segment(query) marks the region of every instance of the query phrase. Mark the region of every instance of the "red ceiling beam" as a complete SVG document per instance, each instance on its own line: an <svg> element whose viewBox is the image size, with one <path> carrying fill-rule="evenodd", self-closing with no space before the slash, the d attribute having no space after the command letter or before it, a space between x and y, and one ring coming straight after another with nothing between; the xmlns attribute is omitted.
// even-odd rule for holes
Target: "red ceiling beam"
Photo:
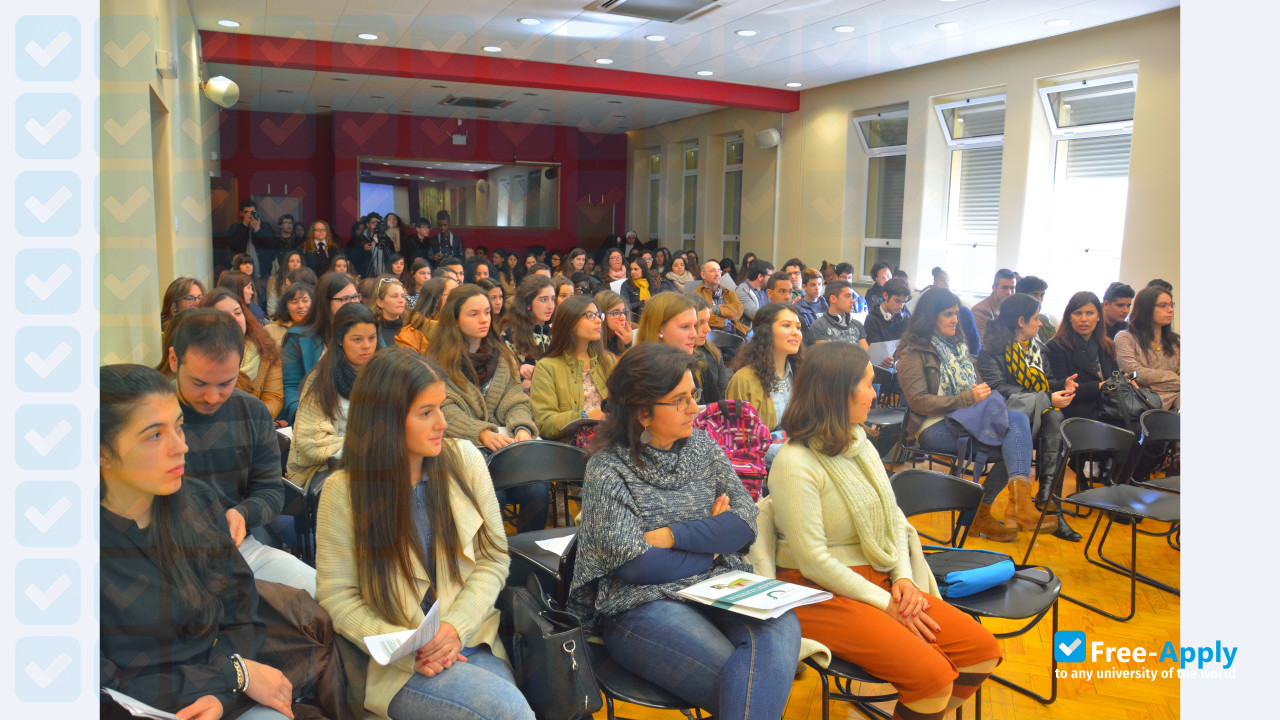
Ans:
<svg viewBox="0 0 1280 720"><path fill-rule="evenodd" d="M799 109L799 92L637 72L484 56L477 56L405 48L239 34L201 30L202 52L204 62L368 75L424 79L648 98L785 113Z"/></svg>

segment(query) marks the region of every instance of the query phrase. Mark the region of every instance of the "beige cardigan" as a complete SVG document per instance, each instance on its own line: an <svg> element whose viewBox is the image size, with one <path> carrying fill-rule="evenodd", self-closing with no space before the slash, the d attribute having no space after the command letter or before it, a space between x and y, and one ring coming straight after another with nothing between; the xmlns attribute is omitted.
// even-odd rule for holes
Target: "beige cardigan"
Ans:
<svg viewBox="0 0 1280 720"><path fill-rule="evenodd" d="M343 446L345 433L339 434L334 422L323 413L316 400L316 395L310 391L318 376L313 372L308 375L301 387L299 404L293 426L293 435L286 467L286 477L293 483L306 489L314 475L328 467L329 460L338 457Z"/></svg>
<svg viewBox="0 0 1280 720"><path fill-rule="evenodd" d="M447 437L465 438L478 446L482 443L478 436L486 429L498 433L502 427L510 428L512 436L518 428L526 428L534 438L538 436L538 429L533 419L529 396L523 391L519 376L513 376L505 359L499 356L494 374L484 392L472 382L459 383L450 376L446 376L446 400L442 410L448 423L445 433Z"/></svg>
<svg viewBox="0 0 1280 720"><path fill-rule="evenodd" d="M842 495L823 469L813 449L787 442L773 461L768 481L771 495L759 504L769 502L776 541L775 566L797 569L808 579L835 594L887 609L891 594L848 568L870 564L861 552L861 542ZM898 509L901 550L895 566L889 574L893 582L907 577L920 589L937 596L937 583L925 560L918 534ZM760 523L757 542L767 534ZM855 447L867 442L864 437Z"/></svg>
<svg viewBox="0 0 1280 720"><path fill-rule="evenodd" d="M507 578L509 562L505 532L491 480L480 452L469 443L446 440L446 448L452 446L463 467L457 478L477 500L482 512L478 514L456 484L450 488L450 502L462 552L459 565L464 582L459 587L443 572L436 593L441 605L441 621L454 626L465 648L488 643L494 655L506 661L505 648L497 639L499 616L494 603ZM397 626L385 620L364 601L359 585L350 495L346 470L339 470L329 477L320 501L317 528L317 599L332 618L334 629L363 650L365 636L415 629L424 617L419 605L431 582L425 569L415 559L413 578L400 584L400 606L409 610L410 627ZM367 718L388 718L388 704L412 676L414 659L411 655L386 667L372 660L368 663L365 706ZM475 543L479 533L488 531L502 553L492 561L477 553ZM405 542L418 542L415 538L405 538Z"/></svg>

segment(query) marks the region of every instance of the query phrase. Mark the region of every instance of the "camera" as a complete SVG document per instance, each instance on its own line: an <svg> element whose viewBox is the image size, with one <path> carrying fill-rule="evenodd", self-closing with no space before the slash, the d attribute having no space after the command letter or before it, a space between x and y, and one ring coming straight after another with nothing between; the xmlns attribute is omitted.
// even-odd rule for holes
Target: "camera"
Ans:
<svg viewBox="0 0 1280 720"><path fill-rule="evenodd" d="M251 209L251 218L256 221L259 221L261 218L260 213L255 209Z"/></svg>

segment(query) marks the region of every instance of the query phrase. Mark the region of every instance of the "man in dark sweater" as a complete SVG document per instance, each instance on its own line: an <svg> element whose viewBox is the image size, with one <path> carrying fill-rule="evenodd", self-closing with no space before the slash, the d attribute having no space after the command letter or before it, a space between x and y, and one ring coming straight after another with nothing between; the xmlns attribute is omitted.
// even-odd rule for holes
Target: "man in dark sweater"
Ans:
<svg viewBox="0 0 1280 720"><path fill-rule="evenodd" d="M830 341L841 341L855 343L866 349L868 345L865 329L861 323L852 317L855 295L850 284L844 281L837 280L828 284L823 292L827 303L827 310L814 320L808 329L808 341L815 344Z"/></svg>
<svg viewBox="0 0 1280 720"><path fill-rule="evenodd" d="M1104 295L1102 308L1106 334L1108 338L1113 339L1118 332L1127 329L1128 325L1126 320L1130 312L1133 300L1136 294L1133 288L1127 284L1118 281L1112 283L1107 289Z"/></svg>
<svg viewBox="0 0 1280 720"><path fill-rule="evenodd" d="M880 304L869 312L865 321L868 342L872 343L899 340L911 315L904 305L910 299L911 291L906 282L900 279L893 279L882 287L882 299Z"/></svg>
<svg viewBox="0 0 1280 720"><path fill-rule="evenodd" d="M273 420L263 401L235 387L244 350L243 333L234 317L209 307L183 312L173 325L173 339L168 359L183 413L187 445L186 474L208 484L228 509L225 514L230 534L256 578L285 584L315 593L315 570L290 554L264 545L249 532L275 521L287 498L281 478L280 451Z"/></svg>

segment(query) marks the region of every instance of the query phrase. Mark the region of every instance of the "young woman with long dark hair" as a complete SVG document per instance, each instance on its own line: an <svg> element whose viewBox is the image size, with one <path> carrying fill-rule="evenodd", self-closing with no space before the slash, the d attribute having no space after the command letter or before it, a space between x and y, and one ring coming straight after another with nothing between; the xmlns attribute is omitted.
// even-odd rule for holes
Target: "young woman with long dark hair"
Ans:
<svg viewBox="0 0 1280 720"><path fill-rule="evenodd" d="M416 257L401 277L401 282L405 289L408 307L416 309L419 294L427 282L432 279L432 269L426 258Z"/></svg>
<svg viewBox="0 0 1280 720"><path fill-rule="evenodd" d="M402 720L532 720L533 714L515 684L498 634L499 614L494 603L507 578L509 560L501 514L482 455L471 443L445 439L446 376L435 362L404 347L391 347L376 353L354 382L341 467L329 477L320 500L317 527L317 598L333 620L334 629L361 648L367 636L417 629L433 601L440 603L440 630L413 655L385 666L368 662L364 709L375 717Z"/></svg>
<svg viewBox="0 0 1280 720"><path fill-rule="evenodd" d="M536 364L550 340L550 322L556 308L554 287L550 279L535 274L527 276L521 281L514 298L501 323L501 335L521 363L519 370L523 385L527 390Z"/></svg>
<svg viewBox="0 0 1280 720"><path fill-rule="evenodd" d="M537 364L533 374L530 393L534 418L542 438L557 439L565 437L564 426L579 418L600 419L603 415L602 402L607 398L606 381L615 359L604 347L602 339L602 316L591 297L574 295L562 302L553 316L551 341Z"/></svg>
<svg viewBox="0 0 1280 720"><path fill-rule="evenodd" d="M1075 396L1071 403L1061 410L1064 418L1079 417L1098 419L1101 388L1118 368L1115 344L1107 337L1102 303L1093 292L1083 291L1075 294L1069 299L1060 324L1054 336L1045 346L1053 376L1058 377L1077 376L1077 388Z"/></svg>
<svg viewBox="0 0 1280 720"><path fill-rule="evenodd" d="M597 307L604 315L603 335L606 348L609 352L619 357L634 344L634 334L631 319L631 313L622 297L606 289L596 293L593 297Z"/></svg>
<svg viewBox="0 0 1280 720"><path fill-rule="evenodd" d="M1117 333L1114 339L1121 372L1136 374L1136 384L1159 393L1165 409L1178 411L1180 407L1180 335L1173 330L1174 304L1170 291L1150 286L1138 292L1134 299L1127 329Z"/></svg>
<svg viewBox="0 0 1280 720"><path fill-rule="evenodd" d="M301 253L297 250L288 250L282 255L277 272L269 280L266 286L265 299L265 312L268 317L275 315L280 297L288 286L286 279L290 272L304 267Z"/></svg>
<svg viewBox="0 0 1280 720"><path fill-rule="evenodd" d="M804 349L800 319L793 307L779 303L769 303L757 310L753 321L752 339L741 346L733 362L734 375L730 378L725 394L729 398L751 402L763 422L772 431L778 428L783 414L792 397L795 375L802 362Z"/></svg>
<svg viewBox="0 0 1280 720"><path fill-rule="evenodd" d="M506 301L506 297L504 289L499 282L492 279L484 279L476 282L476 284L484 293L489 300L491 307L492 321L495 327L499 325L505 309Z"/></svg>
<svg viewBox="0 0 1280 720"><path fill-rule="evenodd" d="M282 293L277 306L276 312L271 317L271 322L265 327L265 331L283 352L284 341L289 328L296 324L304 321L314 301L315 288L312 284L296 283L288 286Z"/></svg>
<svg viewBox="0 0 1280 720"><path fill-rule="evenodd" d="M279 417L292 423L297 409L301 384L304 377L314 366L332 338L333 316L345 303L360 302L362 298L353 280L344 273L327 273L320 278L315 291L315 298L307 315L300 323L294 323L287 331L282 349L283 365L284 407Z"/></svg>

